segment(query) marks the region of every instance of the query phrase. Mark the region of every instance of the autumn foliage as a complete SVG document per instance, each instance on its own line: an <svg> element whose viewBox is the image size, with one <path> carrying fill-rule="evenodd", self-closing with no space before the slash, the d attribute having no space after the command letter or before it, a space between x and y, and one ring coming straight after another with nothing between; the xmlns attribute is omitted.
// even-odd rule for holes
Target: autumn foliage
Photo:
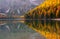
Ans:
<svg viewBox="0 0 60 39"><path fill-rule="evenodd" d="M36 9L30 10L26 15L25 13L25 18L30 19L51 19L60 18L60 0L48 0L46 1L40 5L35 8Z"/></svg>

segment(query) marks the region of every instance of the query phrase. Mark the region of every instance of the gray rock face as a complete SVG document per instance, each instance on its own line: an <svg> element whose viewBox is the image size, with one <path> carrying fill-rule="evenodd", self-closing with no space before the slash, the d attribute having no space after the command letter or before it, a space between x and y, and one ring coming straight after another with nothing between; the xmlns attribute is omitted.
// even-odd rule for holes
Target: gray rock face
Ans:
<svg viewBox="0 0 60 39"><path fill-rule="evenodd" d="M0 0L0 9L5 9L5 10L9 12L7 13L15 14L19 15L23 15L28 11L31 9L32 9L39 5L44 1L42 0L34 0L36 1L28 0ZM13 12L15 13L12 13ZM9 15L10 15L11 14L9 14Z"/></svg>

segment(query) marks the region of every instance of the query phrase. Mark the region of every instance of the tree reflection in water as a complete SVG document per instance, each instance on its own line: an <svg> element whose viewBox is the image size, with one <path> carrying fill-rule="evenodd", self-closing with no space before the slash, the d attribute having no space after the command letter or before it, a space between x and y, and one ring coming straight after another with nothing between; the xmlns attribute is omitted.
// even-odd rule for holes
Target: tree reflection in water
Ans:
<svg viewBox="0 0 60 39"><path fill-rule="evenodd" d="M45 39L45 37L37 32L28 27L26 24L22 23L20 22L22 21L0 21L0 39L34 39L32 38L37 39Z"/></svg>
<svg viewBox="0 0 60 39"><path fill-rule="evenodd" d="M25 22L29 27L38 32L45 36L46 38L51 39L59 39L60 37L60 21L47 20L34 20L36 21L30 20L25 20Z"/></svg>

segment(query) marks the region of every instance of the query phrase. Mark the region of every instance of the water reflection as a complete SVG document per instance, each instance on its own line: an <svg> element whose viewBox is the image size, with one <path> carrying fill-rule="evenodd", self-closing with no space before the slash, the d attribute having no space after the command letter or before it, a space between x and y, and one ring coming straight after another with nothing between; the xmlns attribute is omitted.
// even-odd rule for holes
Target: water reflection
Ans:
<svg viewBox="0 0 60 39"><path fill-rule="evenodd" d="M41 39L39 38L44 39L45 39L45 37L41 35L38 34L40 33L38 33L27 26L24 21L9 21L5 20L7 21L0 21L0 39L35 39L36 38Z"/></svg>
<svg viewBox="0 0 60 39"><path fill-rule="evenodd" d="M47 20L37 20L33 21L31 20L27 20L25 21L26 25L27 25L33 29L34 30L40 33L46 37L46 38L51 39L59 39L60 37L60 21Z"/></svg>
<svg viewBox="0 0 60 39"><path fill-rule="evenodd" d="M23 33L25 29L28 33L29 29L28 31L29 27L28 26L23 23L22 23L19 21L20 22L16 21L0 21L0 30L6 32L4 31L11 32L19 32L23 31ZM33 30L32 29L32 31L33 31Z"/></svg>

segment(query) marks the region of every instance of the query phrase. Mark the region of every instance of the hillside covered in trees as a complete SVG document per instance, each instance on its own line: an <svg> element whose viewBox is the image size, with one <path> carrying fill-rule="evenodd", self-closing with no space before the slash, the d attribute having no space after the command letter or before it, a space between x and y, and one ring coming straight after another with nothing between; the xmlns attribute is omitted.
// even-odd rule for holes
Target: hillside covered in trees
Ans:
<svg viewBox="0 0 60 39"><path fill-rule="evenodd" d="M51 19L60 18L60 0L48 0L44 1L41 5L38 6L34 9L27 12L27 14L25 14L25 18L28 19Z"/></svg>

